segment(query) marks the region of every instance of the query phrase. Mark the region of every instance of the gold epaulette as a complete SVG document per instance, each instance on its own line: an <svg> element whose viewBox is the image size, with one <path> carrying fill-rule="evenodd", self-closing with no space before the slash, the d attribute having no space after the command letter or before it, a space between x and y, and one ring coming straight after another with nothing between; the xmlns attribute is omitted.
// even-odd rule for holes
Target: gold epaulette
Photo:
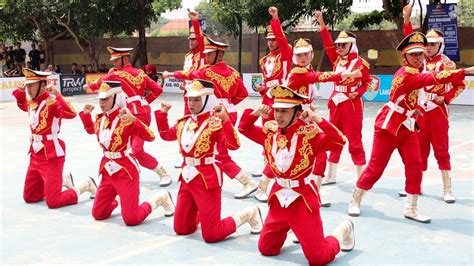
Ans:
<svg viewBox="0 0 474 266"><path fill-rule="evenodd" d="M455 62L451 61L447 56L443 54L441 60L443 64L444 70L452 70L456 69L456 65Z"/></svg>
<svg viewBox="0 0 474 266"><path fill-rule="evenodd" d="M95 119L95 120L99 120L104 114L105 113L98 113L100 114L96 114Z"/></svg>
<svg viewBox="0 0 474 266"><path fill-rule="evenodd" d="M115 71L115 69L114 68L110 68L108 72L109 73L111 73Z"/></svg>
<svg viewBox="0 0 474 266"><path fill-rule="evenodd" d="M309 124L302 126L298 129L297 133L299 134L303 134L310 138L314 137L315 136L320 133L321 130L319 128L315 123L309 123Z"/></svg>
<svg viewBox="0 0 474 266"><path fill-rule="evenodd" d="M405 68L405 72L413 75L418 74L420 73L418 69L412 67L406 66Z"/></svg>
<svg viewBox="0 0 474 266"><path fill-rule="evenodd" d="M370 69L370 65L364 58L360 57L359 57L363 65L368 69Z"/></svg>
<svg viewBox="0 0 474 266"><path fill-rule="evenodd" d="M291 70L290 74L296 73L294 74L304 74L308 72L308 69L304 67L295 67Z"/></svg>
<svg viewBox="0 0 474 266"><path fill-rule="evenodd" d="M57 101L55 96L54 98L51 94L47 99L46 102L46 106L49 106L53 104Z"/></svg>
<svg viewBox="0 0 474 266"><path fill-rule="evenodd" d="M263 131L265 134L269 132L276 132L278 129L278 125L276 121L275 120L271 120L266 122L265 122L263 126Z"/></svg>
<svg viewBox="0 0 474 266"><path fill-rule="evenodd" d="M176 122L176 123L180 123L179 122L187 120L191 115L189 113L188 115L184 115L183 117L177 119Z"/></svg>
<svg viewBox="0 0 474 266"><path fill-rule="evenodd" d="M214 115L208 118L208 122L209 128L213 131L214 131L218 130L222 128L222 122L221 118Z"/></svg>

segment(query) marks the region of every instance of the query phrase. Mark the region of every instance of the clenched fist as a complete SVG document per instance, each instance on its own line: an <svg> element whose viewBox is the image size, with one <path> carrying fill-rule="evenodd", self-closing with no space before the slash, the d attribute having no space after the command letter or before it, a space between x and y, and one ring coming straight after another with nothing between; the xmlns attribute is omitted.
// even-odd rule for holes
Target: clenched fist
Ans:
<svg viewBox="0 0 474 266"><path fill-rule="evenodd" d="M83 108L83 113L87 115L88 114L89 114L93 111L95 107L94 106L90 104L86 104Z"/></svg>
<svg viewBox="0 0 474 266"><path fill-rule="evenodd" d="M222 105L216 105L218 106L214 106L213 110L213 114L218 117L224 122L226 122L229 118L228 114L224 106Z"/></svg>
<svg viewBox="0 0 474 266"><path fill-rule="evenodd" d="M278 9L276 7L272 6L271 7L270 6L268 10L269 14L273 17L271 18L275 18L274 19L278 18Z"/></svg>
<svg viewBox="0 0 474 266"><path fill-rule="evenodd" d="M130 110L126 108L124 108L120 110L119 114L119 118L123 120L125 122L130 122L130 123L134 122L136 118L135 116L131 114Z"/></svg>
<svg viewBox="0 0 474 266"><path fill-rule="evenodd" d="M171 109L172 105L168 103L164 102L161 102L161 105L160 112L167 113L169 113L167 112Z"/></svg>
<svg viewBox="0 0 474 266"><path fill-rule="evenodd" d="M261 116L263 118L267 118L272 110L273 109L269 106L264 104L262 104L255 110L251 113L252 115L257 116Z"/></svg>

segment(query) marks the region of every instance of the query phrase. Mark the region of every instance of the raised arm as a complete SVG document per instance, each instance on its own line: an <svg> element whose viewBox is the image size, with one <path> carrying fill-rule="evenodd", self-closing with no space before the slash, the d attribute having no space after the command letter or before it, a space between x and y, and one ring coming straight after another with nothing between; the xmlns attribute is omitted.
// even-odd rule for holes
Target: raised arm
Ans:
<svg viewBox="0 0 474 266"><path fill-rule="evenodd" d="M322 118L311 110L312 109L307 109L301 114L300 118L309 123L316 123L319 128L323 131L323 133L319 133L316 137L311 139L310 142L314 149L315 149L315 153L322 152L333 149L338 148L345 145L346 138L336 127L326 120Z"/></svg>
<svg viewBox="0 0 474 266"><path fill-rule="evenodd" d="M288 43L288 41L282 29L280 21L278 15L278 9L275 7L271 7L267 10L272 17L271 22L270 20L270 25L274 34L275 34L275 38L281 52L282 58L285 60L291 60L293 55L292 48Z"/></svg>
<svg viewBox="0 0 474 266"><path fill-rule="evenodd" d="M148 103L152 103L155 99L159 97L163 91L163 90L159 84L146 75L147 76L145 76L146 88L150 90L150 92L145 98Z"/></svg>
<svg viewBox="0 0 474 266"><path fill-rule="evenodd" d="M191 20L196 39L200 53L202 53L204 50L204 36L200 26L199 16L197 12L189 12L188 15Z"/></svg>
<svg viewBox="0 0 474 266"><path fill-rule="evenodd" d="M337 57L338 56L332 39L323 19L322 12L320 11L316 11L315 14L315 18L318 22L320 25L320 35L327 55L332 65L336 61Z"/></svg>
<svg viewBox="0 0 474 266"><path fill-rule="evenodd" d="M144 140L145 141L152 141L156 138L154 134L147 125L146 125L139 119L132 115L130 111L126 108L120 110L119 117L125 124L131 123L133 127L132 130L132 135L140 138Z"/></svg>
<svg viewBox="0 0 474 266"><path fill-rule="evenodd" d="M79 113L79 116L84 126L84 128L88 134L95 134L95 130L94 123L91 116L91 113L94 108L95 107L89 104L86 104L83 109L84 110Z"/></svg>
<svg viewBox="0 0 474 266"><path fill-rule="evenodd" d="M59 93L56 97L57 103L58 103L55 116L59 118L69 119L73 119L77 116L77 112L71 104L71 103L66 101L63 96Z"/></svg>
<svg viewBox="0 0 474 266"><path fill-rule="evenodd" d="M241 102L247 97L248 97L248 92L242 80L243 79L238 78L236 82L238 82L238 87L235 96L231 98L231 102L236 105Z"/></svg>
<svg viewBox="0 0 474 266"><path fill-rule="evenodd" d="M226 148L230 150L237 150L240 146L240 141L236 132L230 120L227 112L223 106L221 105L217 105L219 106L215 106L213 111L213 115L218 117L222 122L222 130L223 134L219 136L219 138L218 142L220 142L221 143L217 145L225 145Z"/></svg>
<svg viewBox="0 0 474 266"><path fill-rule="evenodd" d="M26 93L24 84L21 84L17 89L13 91L12 95L15 97L17 104L20 110L27 112L28 110L28 102L26 97Z"/></svg>
<svg viewBox="0 0 474 266"><path fill-rule="evenodd" d="M411 14L412 12L413 6L409 4L407 4L407 5L403 7L403 15L404 25L403 23L404 36L406 36L412 33L413 31L412 25L410 19Z"/></svg>
<svg viewBox="0 0 474 266"><path fill-rule="evenodd" d="M162 139L166 141L173 141L177 140L177 127L175 124L175 126L171 128L169 127L168 118L168 112L171 107L171 105L166 103L161 103L161 109L154 112L159 134Z"/></svg>
<svg viewBox="0 0 474 266"><path fill-rule="evenodd" d="M239 132L251 140L263 146L266 135L261 127L255 125L255 122L258 120L259 116L268 115L271 110L271 108L265 105L261 105L260 107L255 110L250 109L246 109L243 114L240 121L238 128Z"/></svg>

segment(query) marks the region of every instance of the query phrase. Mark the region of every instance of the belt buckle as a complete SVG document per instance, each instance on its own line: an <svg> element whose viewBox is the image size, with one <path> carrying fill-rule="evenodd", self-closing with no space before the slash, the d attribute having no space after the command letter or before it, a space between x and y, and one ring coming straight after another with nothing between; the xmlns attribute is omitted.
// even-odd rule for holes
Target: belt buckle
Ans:
<svg viewBox="0 0 474 266"><path fill-rule="evenodd" d="M284 187L289 188L291 187L290 182L290 180L288 179L283 179L283 181Z"/></svg>

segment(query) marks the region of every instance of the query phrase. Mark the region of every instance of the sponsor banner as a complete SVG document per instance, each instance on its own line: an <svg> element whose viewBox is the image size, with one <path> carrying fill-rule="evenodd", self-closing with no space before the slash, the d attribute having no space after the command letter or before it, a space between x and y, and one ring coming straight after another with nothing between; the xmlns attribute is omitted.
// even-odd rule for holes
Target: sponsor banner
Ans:
<svg viewBox="0 0 474 266"><path fill-rule="evenodd" d="M459 45L458 41L457 18L457 4L431 4L427 6L428 28L431 29L435 29L441 31L444 35L444 42L445 46L444 53L446 55L453 61L460 61Z"/></svg>
<svg viewBox="0 0 474 266"><path fill-rule="evenodd" d="M177 79L173 77L172 77L164 79L161 78L157 81L160 86L162 87L164 92L171 93L183 93L183 90L179 88L181 87L179 86L184 86L184 81L180 79ZM160 81L161 79L161 83Z"/></svg>
<svg viewBox="0 0 474 266"><path fill-rule="evenodd" d="M87 93L83 90L83 86L85 83L85 76L82 74L63 74L60 79L61 81L61 91L64 96L68 96L85 94Z"/></svg>
<svg viewBox="0 0 474 266"><path fill-rule="evenodd" d="M1 78L0 81L0 102L6 102L15 101L15 99L12 94L12 93L17 87L26 80L24 77L11 77L7 78ZM60 91L60 84L59 79L60 75L56 74L48 76L48 80L47 83L48 85L52 85L56 90Z"/></svg>
<svg viewBox="0 0 474 266"><path fill-rule="evenodd" d="M380 74L382 75L371 75L372 80L371 84L363 96L363 100L367 102L373 101L374 102L387 102L389 99L389 94L391 86L393 75L386 75Z"/></svg>
<svg viewBox="0 0 474 266"><path fill-rule="evenodd" d="M263 83L263 75L260 73L244 73L243 76L243 82L248 92L249 96L255 96L259 97L261 96L259 92L256 91L256 87L255 85L257 84L261 86Z"/></svg>

